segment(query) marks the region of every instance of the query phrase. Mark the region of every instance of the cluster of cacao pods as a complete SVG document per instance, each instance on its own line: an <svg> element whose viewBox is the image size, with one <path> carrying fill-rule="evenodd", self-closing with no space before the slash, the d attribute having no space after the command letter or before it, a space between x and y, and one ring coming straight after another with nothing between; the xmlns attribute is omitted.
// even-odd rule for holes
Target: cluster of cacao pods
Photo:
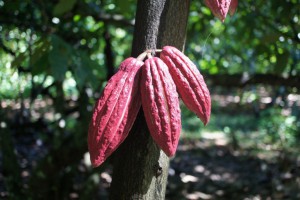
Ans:
<svg viewBox="0 0 300 200"><path fill-rule="evenodd" d="M127 137L142 104L142 106L147 125L151 135L157 144L169 157L174 155L177 147L181 130L181 118L179 102L179 96L187 107L197 115L201 119L204 124L208 123L210 117L211 101L209 91L202 76L192 61L175 47L166 46L157 53L160 57L152 56L150 51L146 51L137 58L130 57L122 62L117 73L109 80L94 108L92 119L89 127L88 140L88 144L92 165L96 167L103 163L118 147Z"/></svg>
<svg viewBox="0 0 300 200"><path fill-rule="evenodd" d="M215 16L219 18L223 23L225 19L228 12L229 10L229 14L232 16L234 14L238 4L238 0L205 0L205 4L209 7L214 15Z"/></svg>

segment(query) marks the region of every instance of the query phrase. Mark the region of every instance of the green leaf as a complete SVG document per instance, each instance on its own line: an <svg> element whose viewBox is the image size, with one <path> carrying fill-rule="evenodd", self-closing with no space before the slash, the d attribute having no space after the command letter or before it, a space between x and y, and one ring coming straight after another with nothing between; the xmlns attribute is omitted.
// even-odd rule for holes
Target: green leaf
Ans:
<svg viewBox="0 0 300 200"><path fill-rule="evenodd" d="M53 13L54 16L59 16L69 11L73 8L77 1L78 0L60 0L56 5L54 8Z"/></svg>
<svg viewBox="0 0 300 200"><path fill-rule="evenodd" d="M71 56L71 47L63 40L57 36L56 35L52 35L51 40L52 48L49 53L48 58L49 63L50 65L51 73L55 79L62 81L64 79L65 73L67 70L68 63Z"/></svg>
<svg viewBox="0 0 300 200"><path fill-rule="evenodd" d="M81 88L82 87L88 83L92 85L93 86L98 86L99 84L99 79L104 81L106 77L106 73L100 73L100 75L96 76L93 72L94 69L102 71L106 71L105 70L101 68L97 62L90 59L90 57L85 53L81 51L77 51L77 54L76 58L73 58L73 62L74 64L72 66L74 74L74 77L78 86Z"/></svg>
<svg viewBox="0 0 300 200"><path fill-rule="evenodd" d="M48 39L46 39L46 38L42 40L35 45L36 47L33 52L31 58L31 62L34 63L38 61L45 53L49 52L50 47L50 43Z"/></svg>
<svg viewBox="0 0 300 200"><path fill-rule="evenodd" d="M25 61L27 57L26 52L22 53L20 53L11 63L11 67L13 68L17 68Z"/></svg>
<svg viewBox="0 0 300 200"><path fill-rule="evenodd" d="M275 57L277 57L277 61L274 67L274 72L278 74L282 74L288 65L288 61L289 57L290 56L288 52L284 52L283 54L279 54Z"/></svg>
<svg viewBox="0 0 300 200"><path fill-rule="evenodd" d="M34 51L31 58L32 65L31 66L33 75L37 75L47 71L49 68L48 56L50 48L50 42L46 39L44 39L44 40L40 42L34 50Z"/></svg>
<svg viewBox="0 0 300 200"><path fill-rule="evenodd" d="M119 0L115 0L115 3L116 5L119 9L121 13L124 13L125 11L125 13L130 11L130 3L127 2L129 1Z"/></svg>
<svg viewBox="0 0 300 200"><path fill-rule="evenodd" d="M50 52L44 52L44 54L37 60L32 65L32 75L36 75L41 74L44 72L50 71L49 70L50 67L48 59L48 53Z"/></svg>
<svg viewBox="0 0 300 200"><path fill-rule="evenodd" d="M87 78L88 72L89 74L90 69L87 63L86 62L85 55L83 54L78 54L81 56L77 56L73 58L73 63L75 64L71 67L73 67L74 75L74 77L79 88L82 88L83 84L84 85Z"/></svg>
<svg viewBox="0 0 300 200"><path fill-rule="evenodd" d="M279 40L280 34L276 33L270 33L272 34L267 34L263 36L261 42L263 43L270 44L268 43L273 43Z"/></svg>

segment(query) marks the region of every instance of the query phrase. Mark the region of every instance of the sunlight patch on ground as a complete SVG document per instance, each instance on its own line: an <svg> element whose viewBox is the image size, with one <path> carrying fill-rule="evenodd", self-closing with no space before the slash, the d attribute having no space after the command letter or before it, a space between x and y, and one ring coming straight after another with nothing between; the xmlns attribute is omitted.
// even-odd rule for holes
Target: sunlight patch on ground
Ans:
<svg viewBox="0 0 300 200"><path fill-rule="evenodd" d="M200 192L196 192L186 195L186 198L192 200L197 199L201 199L205 200L212 199L212 195L207 194Z"/></svg>
<svg viewBox="0 0 300 200"><path fill-rule="evenodd" d="M205 171L205 167L202 165L197 165L194 167L194 171L198 173L203 173Z"/></svg>
<svg viewBox="0 0 300 200"><path fill-rule="evenodd" d="M218 131L214 132L202 132L201 137L202 139L211 140L217 145L226 145L228 144L228 140L224 132Z"/></svg>
<svg viewBox="0 0 300 200"><path fill-rule="evenodd" d="M88 167L92 166L91 165L90 156L89 152L86 152L84 155L84 160L83 158L84 164Z"/></svg>
<svg viewBox="0 0 300 200"><path fill-rule="evenodd" d="M196 176L188 175L184 173L181 173L180 176L183 183L193 182L197 182L198 180L198 178Z"/></svg>
<svg viewBox="0 0 300 200"><path fill-rule="evenodd" d="M112 179L112 178L110 174L106 172L102 172L100 176L102 180L103 178L107 183L111 183Z"/></svg>

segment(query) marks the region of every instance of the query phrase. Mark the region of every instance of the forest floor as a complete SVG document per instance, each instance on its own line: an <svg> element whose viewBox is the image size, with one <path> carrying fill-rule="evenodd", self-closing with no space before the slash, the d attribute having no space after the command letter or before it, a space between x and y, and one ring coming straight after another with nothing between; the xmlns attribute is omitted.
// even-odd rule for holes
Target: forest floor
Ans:
<svg viewBox="0 0 300 200"><path fill-rule="evenodd" d="M182 200L186 199L193 200L211 200L215 199L242 200L256 200L265 199L271 200L275 199L281 200L285 199L292 200L300 199L300 156L290 152L283 150L282 151L269 149L270 150L245 149L241 148L234 150L233 146L229 143L224 135L216 133L207 135L197 140L189 138L181 140L175 157L171 160L168 179L166 200ZM112 172L111 165L101 172L98 193L99 199L107 199ZM0 170L0 181L2 197L6 197L7 191L3 184L3 175ZM29 179L27 170L23 170L22 175L24 179ZM79 199L75 197L69 199Z"/></svg>
<svg viewBox="0 0 300 200"><path fill-rule="evenodd" d="M173 200L187 199L192 200L205 199L254 200L265 199L269 200L278 199L286 199L291 200L300 198L300 158L298 145L281 145L289 140L280 138L281 134L288 137L288 131L293 127L290 122L294 122L292 105L296 105L295 110L299 113L300 95L290 97L294 101L289 101L288 109L282 109L278 115L278 109L271 109L258 113L260 117L255 116L255 104L240 104L240 97L227 95L214 95L212 99L220 105L214 105L210 124L206 127L201 126L199 119L189 112L182 110L183 119L183 131L175 157L171 159L167 189L166 200ZM52 103L44 101L36 102L40 103L31 111L25 101L25 107L31 116L37 115L34 120L30 119L26 126L11 126L18 130L11 134L12 145L2 138L2 149L7 149L0 152L0 199L11 196L9 189L5 183L12 181L15 176L2 172L4 155L8 153L17 155L17 163L22 171L20 176L24 191L28 188L27 183L38 162L49 157L49 150L59 144L64 151L74 145L66 143L51 144L44 141L60 141L63 137L53 132L56 122L56 116L51 109ZM98 199L107 199L109 187L111 182L112 167L110 163L98 171L92 171L90 166L84 165L82 158L78 158L77 167L68 166L68 159L60 166L51 161L53 157L47 160L58 167L65 179L71 169L73 173L81 172L84 178L80 179L89 181L96 173L99 178L97 185ZM70 193L68 199L83 199L80 194L85 188L84 184L75 179L76 184L70 183ZM12 105L2 101L2 106L10 115L15 117L20 105L16 104ZM271 131L273 127L280 128L281 132ZM47 134L55 139L47 139ZM41 118L42 109L46 110ZM279 114L286 111L283 117ZM68 132L62 128L61 132ZM62 176L54 172L53 175ZM37 178L41 175L36 172ZM6 124L1 122L1 127ZM260 103L259 109L263 108ZM9 119L14 118L7 115ZM60 120L58 126L62 125Z"/></svg>
<svg viewBox="0 0 300 200"><path fill-rule="evenodd" d="M266 149L242 148L234 149L232 144L228 143L225 137L218 133L209 135L199 140L182 139L175 158L171 161L171 165L169 173L169 181L167 189L167 199L227 199L236 200L243 199L248 200L253 199L300 199L300 156L295 151L291 152L284 150Z"/></svg>
<svg viewBox="0 0 300 200"><path fill-rule="evenodd" d="M278 150L267 147L266 149L246 148L241 148L235 149L225 136L219 133L213 134L205 134L200 139L182 138L178 147L176 155L171 161L169 171L166 199L169 200L268 200L295 200L300 199L300 157L297 150ZM100 187L102 191L101 197L108 197L109 184L111 180L111 168L100 173L101 181Z"/></svg>

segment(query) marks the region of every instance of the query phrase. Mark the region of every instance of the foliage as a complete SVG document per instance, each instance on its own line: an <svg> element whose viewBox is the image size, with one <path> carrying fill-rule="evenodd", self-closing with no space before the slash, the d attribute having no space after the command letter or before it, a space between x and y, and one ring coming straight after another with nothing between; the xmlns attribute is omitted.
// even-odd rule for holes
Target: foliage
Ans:
<svg viewBox="0 0 300 200"><path fill-rule="evenodd" d="M96 169L91 168L87 158L86 132L93 105L106 82L122 60L130 55L136 1L108 0L101 0L11 1L0 0L0 91L1 159L0 166L3 170L5 187L0 184L0 190L9 191L3 195L10 195L11 199L21 199L25 196L32 199L60 199L75 198L80 194L80 199L88 199L93 197L98 189L109 187L99 180L97 174L104 170L107 166ZM299 30L300 22L299 15L300 5L297 0L267 1L246 1L240 1L236 14L222 23L214 17L202 1L191 1L186 47L186 54L199 66L203 74L231 74L244 73L246 77L256 73L275 74L286 77L300 75L300 35ZM295 95L300 92L298 88L251 86L234 91L210 85L212 94L216 93L226 96L234 96L239 99L236 106L226 108L223 104L227 100L217 99L213 104L213 112L211 124L204 128L200 125L200 121L182 107L184 131L194 135L204 131L222 131L228 134L236 131L238 139L247 134L251 137L257 133L262 140L273 144L282 142L288 147L296 144L299 138L299 99L291 101L285 100L290 94ZM261 103L266 96L272 99L270 103ZM264 94L260 92L261 87L266 90ZM105 198L105 193L98 196ZM39 186L39 194L35 191ZM283 114L286 110L289 114Z"/></svg>
<svg viewBox="0 0 300 200"><path fill-rule="evenodd" d="M251 74L260 72L263 73L271 73L291 75L292 74L299 74L299 51L300 43L299 34L296 27L299 27L300 23L297 13L299 9L300 4L296 1L264 2L254 3L250 1L240 1L237 12L232 18L226 19L224 24L217 20L211 18L211 12L198 1L194 3L191 8L189 30L187 39L188 43L187 50L192 53L202 69L211 73L230 73L245 72ZM202 18L199 24L199 16Z"/></svg>

